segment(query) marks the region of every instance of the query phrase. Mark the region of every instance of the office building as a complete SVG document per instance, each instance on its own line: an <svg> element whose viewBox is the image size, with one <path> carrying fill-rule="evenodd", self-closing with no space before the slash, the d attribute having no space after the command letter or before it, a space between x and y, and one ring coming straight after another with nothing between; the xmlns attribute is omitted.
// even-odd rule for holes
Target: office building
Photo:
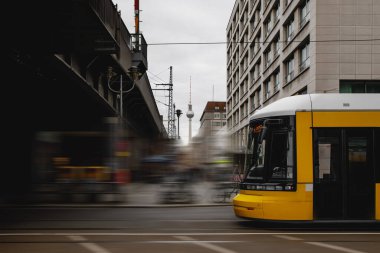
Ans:
<svg viewBox="0 0 380 253"><path fill-rule="evenodd" d="M227 128L232 140L232 145L236 151L241 152L245 149L248 128L249 118L255 111L283 97L300 94L315 93L380 92L380 0L280 0L236 0L227 28Z"/></svg>
<svg viewBox="0 0 380 253"><path fill-rule="evenodd" d="M226 102L214 101L209 101L207 103L200 119L201 123L199 130L200 135L203 136L207 136L214 135L221 129L226 125Z"/></svg>

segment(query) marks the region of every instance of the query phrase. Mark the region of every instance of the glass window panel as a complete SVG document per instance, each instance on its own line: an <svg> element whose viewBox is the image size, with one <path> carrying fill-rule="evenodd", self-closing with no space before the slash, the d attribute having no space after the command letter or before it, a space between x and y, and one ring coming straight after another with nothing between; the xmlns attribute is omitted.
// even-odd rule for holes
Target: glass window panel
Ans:
<svg viewBox="0 0 380 253"><path fill-rule="evenodd" d="M271 154L269 173L271 173L270 178L275 179L286 179L288 174L287 171L287 165L288 137L287 132L274 132L272 137Z"/></svg>
<svg viewBox="0 0 380 253"><path fill-rule="evenodd" d="M337 131L328 129L324 130L322 129L318 129L318 134L319 136L317 142L317 158L318 156L317 164L316 175L319 180L323 182L331 182L335 181L339 178L340 168L340 146L339 137L333 137L333 135L339 135ZM331 135L328 137L325 135Z"/></svg>
<svg viewBox="0 0 380 253"><path fill-rule="evenodd" d="M369 93L380 93L380 81L376 82L369 82L366 86L366 92Z"/></svg>

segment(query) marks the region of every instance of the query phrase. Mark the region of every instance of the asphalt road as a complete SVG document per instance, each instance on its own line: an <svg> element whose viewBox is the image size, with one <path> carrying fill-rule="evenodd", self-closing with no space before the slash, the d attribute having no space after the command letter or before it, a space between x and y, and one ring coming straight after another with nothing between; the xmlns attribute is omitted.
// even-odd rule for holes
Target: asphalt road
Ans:
<svg viewBox="0 0 380 253"><path fill-rule="evenodd" d="M380 252L380 228L368 224L360 225L356 224L332 225L321 224L312 225L267 224L243 220L234 216L231 206L222 206L204 207L185 207L113 208L0 208L0 253L17 252L61 252L78 253L158 252L217 252L221 253L250 252L339 252L357 253L364 252Z"/></svg>

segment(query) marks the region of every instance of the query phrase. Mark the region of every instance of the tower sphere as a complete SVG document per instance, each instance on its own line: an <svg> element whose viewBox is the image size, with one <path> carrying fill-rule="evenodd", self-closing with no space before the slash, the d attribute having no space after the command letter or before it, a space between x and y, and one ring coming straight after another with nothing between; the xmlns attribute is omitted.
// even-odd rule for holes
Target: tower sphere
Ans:
<svg viewBox="0 0 380 253"><path fill-rule="evenodd" d="M194 112L191 110L189 110L186 114L186 116L190 119L194 117Z"/></svg>

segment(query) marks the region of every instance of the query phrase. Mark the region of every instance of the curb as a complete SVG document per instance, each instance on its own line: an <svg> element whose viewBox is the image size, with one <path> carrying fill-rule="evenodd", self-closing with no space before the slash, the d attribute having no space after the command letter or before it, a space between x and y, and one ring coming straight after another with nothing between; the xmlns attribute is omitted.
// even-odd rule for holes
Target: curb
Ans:
<svg viewBox="0 0 380 253"><path fill-rule="evenodd" d="M214 204L145 204L89 204L28 204L0 205L0 208L56 208L173 208L196 207L207 207L228 206L232 206L232 203L216 203Z"/></svg>

